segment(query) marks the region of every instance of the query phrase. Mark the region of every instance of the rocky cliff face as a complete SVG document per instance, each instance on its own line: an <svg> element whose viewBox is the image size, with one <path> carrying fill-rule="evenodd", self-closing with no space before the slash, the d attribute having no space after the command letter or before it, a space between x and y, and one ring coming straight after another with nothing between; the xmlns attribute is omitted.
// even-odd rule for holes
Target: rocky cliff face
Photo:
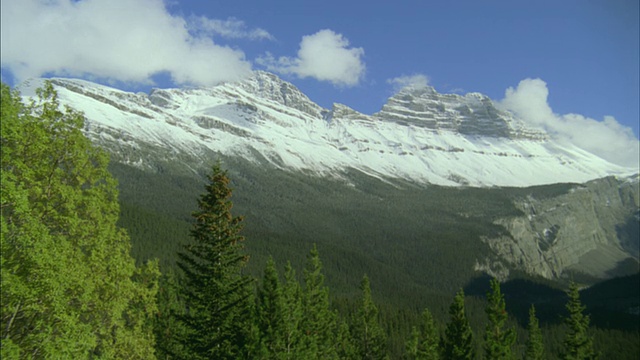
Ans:
<svg viewBox="0 0 640 360"><path fill-rule="evenodd" d="M503 276L506 268L502 262L506 262L529 273L539 275L551 279L566 277L571 273L581 273L597 278L608 278L638 269L639 251L640 194L638 176L625 179L605 178L569 187L565 193L557 196L531 195L515 201L515 205L523 215L496 220L496 224L503 226L507 233L503 236L483 239L495 252L500 260L488 259L478 264L478 268Z"/></svg>
<svg viewBox="0 0 640 360"><path fill-rule="evenodd" d="M433 87L428 86L424 87L407 87L389 99L380 112L373 115L377 118L383 120L391 120L403 125L413 125L435 130L451 131L470 136L482 136L514 139L547 140L545 132L525 128L523 124L515 119L512 114L498 109L490 98L479 93L469 93L463 96L455 94L440 94Z"/></svg>

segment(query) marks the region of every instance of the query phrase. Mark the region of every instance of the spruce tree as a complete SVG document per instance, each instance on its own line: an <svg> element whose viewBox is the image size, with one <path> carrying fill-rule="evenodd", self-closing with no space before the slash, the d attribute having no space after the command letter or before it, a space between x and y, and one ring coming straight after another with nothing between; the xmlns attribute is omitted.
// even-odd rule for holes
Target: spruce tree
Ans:
<svg viewBox="0 0 640 360"><path fill-rule="evenodd" d="M589 333L589 324L590 320L588 315L583 314L585 308L581 303L579 296L578 286L575 282L571 282L569 289L567 293L569 298L566 307L569 314L565 321L568 327L568 331L564 340L564 348L563 359L568 360L585 360L596 359L597 356L593 348L593 341Z"/></svg>
<svg viewBox="0 0 640 360"><path fill-rule="evenodd" d="M443 358L447 360L469 360L475 358L476 352L472 330L470 326L465 312L464 293L462 288L456 295L449 309L450 321L447 325L442 347L443 351Z"/></svg>
<svg viewBox="0 0 640 360"><path fill-rule="evenodd" d="M540 329L538 320L535 313L535 308L532 304L529 311L528 334L528 338L526 344L525 356L525 360L545 360L543 339L541 329Z"/></svg>
<svg viewBox="0 0 640 360"><path fill-rule="evenodd" d="M232 193L226 171L221 170L220 165L214 165L205 192L198 201L199 210L193 213L195 221L191 233L192 241L179 256L178 266L184 272L184 280L181 290L188 312L180 318L188 332L182 342L191 359L236 359L249 358L254 334L252 327L253 316L252 279L241 273L248 259L243 253L244 237L239 234L242 228L242 218L231 216L232 204L230 200Z"/></svg>
<svg viewBox="0 0 640 360"><path fill-rule="evenodd" d="M367 360L374 359L383 359L388 358L387 351L386 336L379 323L378 314L378 310L372 299L370 285L370 281L365 274L361 283L362 297L360 301L359 308L352 325L353 331L353 336L358 352L358 358Z"/></svg>
<svg viewBox="0 0 640 360"><path fill-rule="evenodd" d="M336 318L336 313L330 309L329 298L329 290L324 284L324 276L322 273L322 265L316 245L314 245L307 258L307 263L304 270L304 279L305 283L303 299L303 320L301 325L304 351L306 351L311 358L324 359L337 357L335 346Z"/></svg>
<svg viewBox="0 0 640 360"><path fill-rule="evenodd" d="M285 329L284 318L284 310L282 295L282 291L275 263L273 259L269 258L265 268L262 286L259 290L258 295L258 328L260 332L260 336L261 358L268 359L278 359L280 354L285 353L284 342L284 333Z"/></svg>
<svg viewBox="0 0 640 360"><path fill-rule="evenodd" d="M62 109L52 84L47 82L43 88L36 91L37 97L27 105L23 104L19 95L5 84L1 85L0 185L1 231L0 239L1 273L1 358L67 358L71 359L112 358L145 359L154 358L153 317L156 311L155 295L159 273L156 263L137 268L130 254L130 241L128 235L116 225L119 214L117 183L107 170L108 154L93 146L83 134L85 116L68 107Z"/></svg>
<svg viewBox="0 0 640 360"><path fill-rule="evenodd" d="M431 313L427 308L422 312L420 327L413 327L410 339L406 344L406 354L405 358L414 360L435 360L440 359L439 337L438 332Z"/></svg>
<svg viewBox="0 0 640 360"><path fill-rule="evenodd" d="M508 316L506 310L506 305L504 297L500 289L500 282L495 278L490 281L491 290L487 295L488 304L486 310L486 312L489 322L486 327L484 339L485 359L496 359L505 360L513 358L512 351L512 347L516 339L516 334L513 328L506 328L506 323Z"/></svg>
<svg viewBox="0 0 640 360"><path fill-rule="evenodd" d="M177 319L184 315L185 309L185 305L180 296L179 291L179 281L175 272L170 270L162 274L159 283L159 288L157 296L158 310L154 327L156 338L156 347L157 357L164 360L175 359L182 359L188 357L180 340L184 338L186 331L182 322Z"/></svg>
<svg viewBox="0 0 640 360"><path fill-rule="evenodd" d="M304 353L302 328L303 314L302 290L297 280L295 271L289 261L285 267L284 280L285 280L282 291L283 317L283 348L284 353L281 358L289 360L307 358L305 351Z"/></svg>
<svg viewBox="0 0 640 360"><path fill-rule="evenodd" d="M338 359L342 359L349 360L358 358L358 351L354 342L348 323L339 319L340 323L338 329L337 338L335 342L336 346L336 350Z"/></svg>

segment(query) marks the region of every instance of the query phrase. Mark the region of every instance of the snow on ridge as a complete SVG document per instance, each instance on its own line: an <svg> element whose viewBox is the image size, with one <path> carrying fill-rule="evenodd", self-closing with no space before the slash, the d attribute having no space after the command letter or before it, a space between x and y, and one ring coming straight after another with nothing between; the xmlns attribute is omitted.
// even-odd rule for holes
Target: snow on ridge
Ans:
<svg viewBox="0 0 640 360"><path fill-rule="evenodd" d="M86 113L89 136L97 142L119 142L128 146L143 144L199 157L205 149L250 158L253 150L277 166L292 170L304 170L322 175L337 176L346 169L352 168L374 176L405 179L417 182L451 186L526 186L566 182L583 182L610 175L628 176L634 170L617 166L572 145L555 143L543 137L513 136L515 119L501 119L502 114L485 116L486 121L502 120L512 131L509 136L497 136L490 127L486 135L481 133L462 134L455 129L436 129L425 126L418 121L403 124L384 118L384 112L371 115L362 114L344 105L335 104L332 110L323 109L292 85L268 73L260 72L238 83L227 83L211 88L153 90L150 95L129 93L81 80L53 79L60 101ZM439 93L422 92L432 99L409 98L425 109L406 109L420 117L429 113L433 104L441 107L483 106L484 95L463 96L447 94L448 105L437 101ZM29 89L42 83L37 79L24 87Z"/></svg>

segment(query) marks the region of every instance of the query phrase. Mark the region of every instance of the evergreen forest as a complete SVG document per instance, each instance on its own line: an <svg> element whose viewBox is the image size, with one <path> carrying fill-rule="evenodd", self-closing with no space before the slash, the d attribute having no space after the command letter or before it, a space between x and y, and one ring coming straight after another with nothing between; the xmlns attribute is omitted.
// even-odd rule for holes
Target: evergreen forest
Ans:
<svg viewBox="0 0 640 360"><path fill-rule="evenodd" d="M636 359L640 357L639 315L626 312L640 300L640 276L636 273L585 287L590 280L577 276L561 284L515 272L504 282L474 271L471 264L452 256L458 252L485 253L487 247L472 239L501 229L442 210L437 219L452 226L434 228L428 219L442 203L480 216L513 211L504 192L470 189L423 190L406 183L407 192L397 192L382 200L379 195L388 185L368 183L368 192L347 211L328 205L351 190L294 178L320 203L323 214L304 212L310 198L272 196L283 181L252 178L256 176L226 157L211 163L202 178L149 176L132 167L109 161L109 155L83 135L84 115L60 104L53 86L47 83L32 101L24 102L19 93L2 83L1 92L1 293L0 354L3 359L520 359ZM397 214L402 221L388 218L382 238L366 230L377 206L416 201L422 207ZM239 183L259 188L269 203L232 191ZM542 196L568 190L565 183L532 190L514 189L510 192L535 191ZM283 207L290 207L291 218L255 215L284 212ZM433 265L428 273L419 265L425 255Z"/></svg>

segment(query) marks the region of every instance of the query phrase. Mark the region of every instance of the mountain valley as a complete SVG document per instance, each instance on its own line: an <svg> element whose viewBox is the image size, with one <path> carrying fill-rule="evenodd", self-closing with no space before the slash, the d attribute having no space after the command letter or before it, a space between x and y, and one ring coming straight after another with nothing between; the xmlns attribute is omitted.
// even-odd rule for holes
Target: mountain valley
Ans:
<svg viewBox="0 0 640 360"><path fill-rule="evenodd" d="M329 110L316 105L294 86L269 73L255 72L253 76L240 82L199 89L155 89L149 94L132 94L81 80L51 79L62 103L85 113L87 136L110 152L120 182L122 201L184 221L195 203L180 198L181 208L169 203L181 197L195 199L206 170L217 158L230 170L235 186L236 207L247 219L247 230L258 258L263 258L263 250L278 258L278 244L270 249L269 242L301 242L301 251L314 243L330 245L353 258L362 258L364 273L378 267L395 267L393 255L418 257L402 272L416 279L422 273L446 268L446 261L436 266L440 252L448 258L463 248L473 256L459 260L467 279L476 270L506 279L511 269L553 280L566 279L569 273L580 273L593 281L638 270L638 210L639 198L637 169L622 168L568 144L559 144L542 131L531 128L481 94L440 94L430 87L407 87L389 99L380 112L367 116L338 103ZM166 201L143 202L158 180L165 183ZM25 83L20 90L27 96L43 81L38 79ZM188 179L190 193L186 195L176 179ZM150 183L135 186L147 177ZM434 245L446 233L443 244ZM453 288L463 285L454 281Z"/></svg>
<svg viewBox="0 0 640 360"><path fill-rule="evenodd" d="M110 172L119 180L121 215L119 224L129 232L136 261L158 258L163 272L175 268L176 254L187 244L197 197L202 193L206 175L216 161L228 170L233 190L234 215L243 215L249 265L247 271L259 278L269 257L273 257L280 268L290 260L294 268L302 269L307 252L316 244L321 254L335 307L349 310L363 274L367 274L384 307L388 325L397 322L403 311L430 307L441 323L452 295L461 288L472 296L483 297L488 276L504 281L517 321L524 321L528 304L535 303L551 323L564 297L558 291L573 279L588 287L619 276L631 283L637 280L640 240L640 183L637 169L621 167L530 127L480 94L439 94L432 88L406 88L391 98L380 112L368 116L336 103L331 110L321 108L290 84L270 74L259 71L248 79L211 88L154 90L149 94L133 94L80 80L52 79L61 103L81 111L86 115L85 135L111 154ZM635 292L598 315L606 323L615 314L617 323L627 326L625 317L640 305ZM19 88L27 98L44 80L32 80ZM482 313L483 299L471 303L471 313ZM399 323L398 340L408 331L407 324ZM610 307L610 298L599 301Z"/></svg>

